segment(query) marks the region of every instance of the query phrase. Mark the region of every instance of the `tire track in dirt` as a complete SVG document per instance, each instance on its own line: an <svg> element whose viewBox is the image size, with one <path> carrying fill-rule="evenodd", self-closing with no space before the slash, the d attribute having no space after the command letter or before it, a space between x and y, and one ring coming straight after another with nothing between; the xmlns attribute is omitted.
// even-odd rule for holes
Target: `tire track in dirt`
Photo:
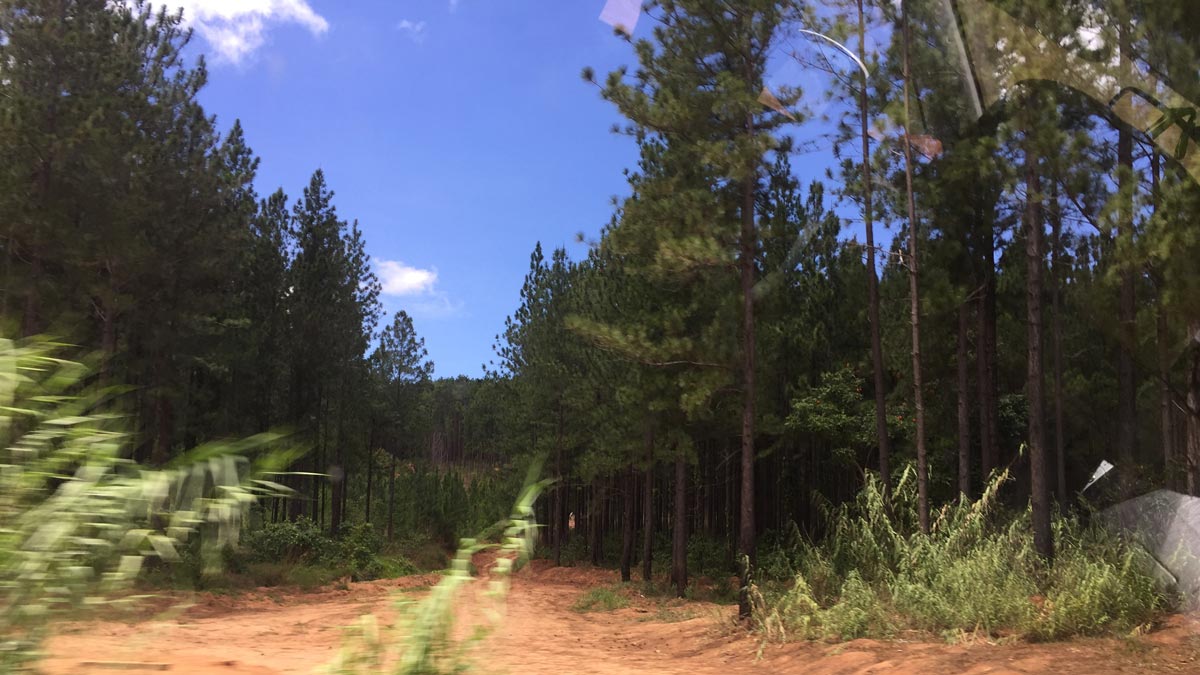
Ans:
<svg viewBox="0 0 1200 675"><path fill-rule="evenodd" d="M591 675L736 675L744 673L803 673L810 675L924 675L930 673L963 673L967 675L1108 675L1145 672L1200 673L1200 620L1174 616L1163 630L1141 638L1080 640L1056 644L948 645L943 643L858 640L841 644L803 643L763 646L761 659L755 658L761 643L732 625L734 608L691 603L682 609L695 617L669 623L657 610L661 601L635 597L632 607L609 612L578 613L570 608L586 589L615 582L615 573L587 568L548 568L540 562L516 575L500 627L473 651L477 672L517 675L555 675L575 673ZM308 673L333 657L341 643L344 628L366 612L387 621L393 591L428 587L441 578L435 574L359 584L307 594L265 589L241 596L200 596L193 607L175 616L142 617L135 621L102 621L68 626L49 642L42 670L50 675L110 673L174 673L269 675ZM479 621L479 613L463 609L467 621Z"/></svg>

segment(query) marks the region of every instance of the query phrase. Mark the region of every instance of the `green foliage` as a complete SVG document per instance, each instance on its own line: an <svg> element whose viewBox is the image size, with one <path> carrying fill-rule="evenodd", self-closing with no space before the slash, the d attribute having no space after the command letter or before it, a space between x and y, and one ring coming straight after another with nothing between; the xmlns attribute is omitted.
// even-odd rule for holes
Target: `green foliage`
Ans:
<svg viewBox="0 0 1200 675"><path fill-rule="evenodd" d="M260 494L282 494L282 488L257 478L290 459L287 453L264 453L252 464L247 455L279 440L278 436L264 435L236 443L205 445L180 457L170 468L151 471L125 458L130 436L121 429L122 419L111 411L113 391L88 388L86 366L60 358L63 347L53 343L0 341L0 505L0 670L32 660L51 620L65 615L78 620L87 610L115 602L114 598L129 589L149 558L182 563L197 576L219 573L223 550L236 539L244 512Z"/></svg>
<svg viewBox="0 0 1200 675"><path fill-rule="evenodd" d="M947 505L938 513L927 537L916 528L916 495L907 469L894 488L890 514L877 481L870 479L855 501L831 512L831 533L821 545L810 545L790 536L766 551L760 573L795 574L786 584L768 579L753 589L755 623L768 639L886 637L903 628L953 636L964 632L1046 639L1125 632L1149 622L1166 605L1138 556L1138 549L1096 525L1084 525L1075 517L1055 520L1058 554L1052 567L1034 552L1028 512L1013 514L998 509L997 495L1008 474L998 474L978 502Z"/></svg>
<svg viewBox="0 0 1200 675"><path fill-rule="evenodd" d="M310 520L302 517L296 520L268 524L258 530L248 533L243 540L241 549L234 555L236 568L254 570L256 565L281 565L292 572L280 576L283 580L306 574L314 578L326 576L338 578L348 576L356 581L413 574L418 571L417 567L401 554L382 555L383 541L372 525L360 523L349 526L340 539L334 539ZM267 579L275 578L267 567ZM302 586L312 586L312 583L296 582ZM313 572L302 572L302 568L311 568ZM259 585L275 585L270 582Z"/></svg>
<svg viewBox="0 0 1200 675"><path fill-rule="evenodd" d="M315 563L328 557L335 550L334 542L310 518L302 517L296 520L267 524L259 530L250 532L242 539L242 545L250 562Z"/></svg>
<svg viewBox="0 0 1200 675"><path fill-rule="evenodd" d="M514 498L520 491L520 476L511 470L470 473L453 469L447 470L416 462L405 462L398 465L395 480L395 505L391 518L396 540L416 542L432 541L446 550L452 550L454 542L468 533L482 533L503 519ZM386 513L388 484L382 481L372 514L377 525L385 526L390 515Z"/></svg>
<svg viewBox="0 0 1200 675"><path fill-rule="evenodd" d="M698 534L689 538L687 551L688 555L688 568L691 573L713 578L726 578L732 571L728 563L730 553L727 542L715 537Z"/></svg>
<svg viewBox="0 0 1200 675"><path fill-rule="evenodd" d="M862 378L847 366L841 369L821 374L820 384L793 400L791 414L787 420L788 426L805 431L834 444L835 452L846 451L854 458L858 450L875 442L875 426L874 409L870 401L864 399Z"/></svg>

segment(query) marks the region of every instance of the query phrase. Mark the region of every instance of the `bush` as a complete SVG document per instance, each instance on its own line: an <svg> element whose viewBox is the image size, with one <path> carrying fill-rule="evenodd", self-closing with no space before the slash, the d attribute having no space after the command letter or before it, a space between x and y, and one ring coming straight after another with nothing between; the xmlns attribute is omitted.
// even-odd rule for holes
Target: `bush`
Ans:
<svg viewBox="0 0 1200 675"><path fill-rule="evenodd" d="M266 524L261 529L248 533L242 540L242 547L251 562L283 562L295 564L312 564L327 558L335 548L335 544L315 522L305 516L292 521L285 521Z"/></svg>
<svg viewBox="0 0 1200 675"><path fill-rule="evenodd" d="M289 583L305 587L319 586L318 579L330 581L347 576L356 581L372 580L388 576L402 576L416 573L418 568L402 555L381 556L383 541L371 524L361 523L347 526L341 538L333 540L309 518L300 518L294 521L271 523L243 537L241 550L231 556L230 569L236 572L244 571L251 576L266 569L262 565L282 565L286 568L298 568L279 574L267 574L258 585L275 585L267 582L282 578L278 583ZM306 573L299 568L313 568Z"/></svg>
<svg viewBox="0 0 1200 675"><path fill-rule="evenodd" d="M336 548L337 560L326 560L348 567L352 577L355 581L376 579L383 575L384 566L378 556L382 545L382 540L371 525L366 523L360 523L350 526Z"/></svg>

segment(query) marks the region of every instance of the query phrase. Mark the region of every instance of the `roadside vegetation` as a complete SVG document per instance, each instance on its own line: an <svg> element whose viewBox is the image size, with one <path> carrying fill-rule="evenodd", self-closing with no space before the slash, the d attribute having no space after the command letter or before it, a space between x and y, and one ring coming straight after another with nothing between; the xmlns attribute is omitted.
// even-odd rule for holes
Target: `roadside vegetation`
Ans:
<svg viewBox="0 0 1200 675"><path fill-rule="evenodd" d="M1096 635L1123 635L1152 625L1172 603L1151 575L1145 551L1097 524L1085 524L1078 515L1057 516L1052 524L1059 550L1052 566L1034 550L1028 512L1002 508L998 497L1009 477L1004 471L994 477L978 500L946 505L936 513L928 535L919 532L913 472L904 471L893 491L890 510L877 480L871 477L855 500L829 510L830 531L817 543L810 543L794 529L763 553L757 582L749 589L754 604L753 625L766 639L782 641L802 639L847 640L862 637L887 638L920 632L952 641L974 638L1017 638L1044 640Z"/></svg>

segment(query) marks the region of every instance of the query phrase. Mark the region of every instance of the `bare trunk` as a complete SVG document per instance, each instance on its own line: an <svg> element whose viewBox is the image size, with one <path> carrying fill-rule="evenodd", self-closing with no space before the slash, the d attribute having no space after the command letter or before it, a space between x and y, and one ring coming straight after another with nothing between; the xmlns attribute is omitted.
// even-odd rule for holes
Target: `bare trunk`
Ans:
<svg viewBox="0 0 1200 675"><path fill-rule="evenodd" d="M1169 328L1161 297L1156 307L1156 336L1158 356L1159 377L1161 443L1163 448L1164 483L1168 488L1172 487L1174 475L1174 432L1173 400L1170 384Z"/></svg>
<svg viewBox="0 0 1200 675"><path fill-rule="evenodd" d="M859 98L862 151L863 155L863 216L865 231L868 274L868 315L870 334L875 409L876 437L879 455L878 462L881 482L886 496L890 488L890 456L891 450L886 417L886 394L881 336L880 307L873 221L872 184L868 118L868 84L865 72ZM866 29L863 0L858 0L859 57L864 63L866 59L865 44Z"/></svg>
<svg viewBox="0 0 1200 675"><path fill-rule="evenodd" d="M958 309L958 328L956 357L957 367L957 411L958 433L958 486L960 494L964 499L970 499L971 489L970 455L971 457L968 358L968 340L969 320L968 304L964 302Z"/></svg>
<svg viewBox="0 0 1200 675"><path fill-rule="evenodd" d="M646 457L646 468L644 472L643 488L642 575L643 580L648 583L652 581L652 567L654 516L654 503L653 494L654 472L653 445L653 431L650 427L647 432Z"/></svg>
<svg viewBox="0 0 1200 675"><path fill-rule="evenodd" d="M675 460L674 483L674 498L672 542L672 581L676 587L677 597L684 597L688 583L687 556L688 525L687 520L687 461L681 452Z"/></svg>
<svg viewBox="0 0 1200 675"><path fill-rule="evenodd" d="M368 445L365 470L366 479L365 510L365 522L371 523L372 484L374 471L374 457L373 438L372 438ZM373 430L371 434L373 436Z"/></svg>
<svg viewBox="0 0 1200 675"><path fill-rule="evenodd" d="M625 478L625 484L622 496L622 551L620 569L622 582L627 582L631 581L631 567L633 555L635 530L634 517L634 501L636 497L637 480L634 468L632 464L628 468Z"/></svg>
<svg viewBox="0 0 1200 675"><path fill-rule="evenodd" d="M558 427L555 450L555 474L557 482L554 492L554 521L551 525L554 529L554 561L556 566L561 566L561 558L563 543L567 531L565 519L564 491L566 487L564 483L562 463L563 425L563 416L560 404L558 419Z"/></svg>
<svg viewBox="0 0 1200 675"><path fill-rule="evenodd" d="M603 560L604 508L607 497L607 478L593 480L593 498L589 514L589 523L590 553L591 561L594 566L600 566Z"/></svg>
<svg viewBox="0 0 1200 675"><path fill-rule="evenodd" d="M1061 261L1063 245L1062 238L1062 218L1058 203L1057 181L1051 183L1050 216L1052 220L1053 248L1051 258L1051 284L1053 317L1052 340L1054 394L1054 419L1057 496L1061 509L1066 510L1068 503L1065 451L1065 420L1063 382L1062 333L1062 287L1064 283Z"/></svg>
<svg viewBox="0 0 1200 675"><path fill-rule="evenodd" d="M392 454L389 475L389 484L388 507L386 535L389 541L394 540L395 491L396 463L396 457Z"/></svg>
<svg viewBox="0 0 1200 675"><path fill-rule="evenodd" d="M331 478L330 527L330 532L332 536L338 536L342 524L343 514L344 471L339 457L338 464L333 467L333 474Z"/></svg>
<svg viewBox="0 0 1200 675"><path fill-rule="evenodd" d="M989 231L986 235L983 268L982 296L979 302L977 361L978 378L977 382L981 449L980 456L982 477L985 484L997 466L999 449L998 428L996 341L996 286L994 262L994 235Z"/></svg>
<svg viewBox="0 0 1200 675"><path fill-rule="evenodd" d="M170 459L171 441L173 434L173 406L168 394L164 391L159 391L155 396L155 435L150 463L155 466L163 466Z"/></svg>
<svg viewBox="0 0 1200 675"><path fill-rule="evenodd" d="M909 48L911 39L908 18L908 0L901 0L902 8L904 137L905 177L907 200L907 215L909 224L908 255L910 298L910 315L912 338L912 377L914 410L915 414L919 521L922 533L929 533L928 460L927 456L921 349L918 230L914 201L912 145L910 135L911 120L910 113L909 90L911 81Z"/></svg>
<svg viewBox="0 0 1200 675"><path fill-rule="evenodd" d="M30 263L27 292L22 321L22 335L26 337L38 334L41 330L41 316L40 287L43 270L41 258L33 252Z"/></svg>
<svg viewBox="0 0 1200 675"><path fill-rule="evenodd" d="M1158 356L1160 407L1160 427L1163 458L1163 475L1164 485L1169 489L1174 489L1177 482L1175 474L1175 428L1173 408L1174 403L1171 389L1170 374L1172 364L1170 353L1170 332L1164 297L1163 280L1156 275L1158 290L1155 316L1156 322L1156 349ZM1160 155L1156 152L1151 152L1151 194L1154 201L1153 209L1157 213L1159 207Z"/></svg>
<svg viewBox="0 0 1200 675"><path fill-rule="evenodd" d="M743 399L741 441L741 495L739 545L739 554L750 562L745 567L747 573L755 558L755 442L755 371L756 365L754 303L753 293L757 244L757 235L755 223L755 199L757 176L751 173L743 177L742 186L740 264L742 300L742 393ZM739 604L739 614L744 617L750 616L749 597L741 597ZM747 120L747 133L752 135L754 131L753 117ZM747 586L747 579L743 579L743 587Z"/></svg>
<svg viewBox="0 0 1200 675"><path fill-rule="evenodd" d="M1187 484L1188 494L1192 496L1200 496L1200 318L1191 320L1189 327L1191 359L1188 375L1187 403L1188 411L1186 428L1187 432Z"/></svg>
<svg viewBox="0 0 1200 675"><path fill-rule="evenodd" d="M1122 195L1118 227L1117 255L1121 257L1119 261L1120 281L1118 316L1119 323L1118 336L1119 347L1117 368L1118 392L1118 455L1121 466L1119 473L1121 495L1126 498L1133 496L1135 471L1134 463L1136 443L1136 379L1133 353L1136 348L1136 320L1135 265L1124 257L1133 255L1133 213L1132 194L1134 189L1132 132L1122 125L1118 128L1118 185ZM1119 31L1121 67L1126 67L1129 39L1126 29L1122 27ZM1124 22L1118 22L1118 26L1125 26Z"/></svg>
<svg viewBox="0 0 1200 675"><path fill-rule="evenodd" d="M1044 422L1045 409L1043 388L1042 323L1043 228L1040 211L1040 182L1032 140L1027 139L1025 164L1027 196L1025 218L1027 265L1027 301L1028 351L1026 394L1029 408L1028 419L1028 445L1031 470L1032 510L1035 549L1047 560L1053 559L1049 486L1046 476L1046 460Z"/></svg>

